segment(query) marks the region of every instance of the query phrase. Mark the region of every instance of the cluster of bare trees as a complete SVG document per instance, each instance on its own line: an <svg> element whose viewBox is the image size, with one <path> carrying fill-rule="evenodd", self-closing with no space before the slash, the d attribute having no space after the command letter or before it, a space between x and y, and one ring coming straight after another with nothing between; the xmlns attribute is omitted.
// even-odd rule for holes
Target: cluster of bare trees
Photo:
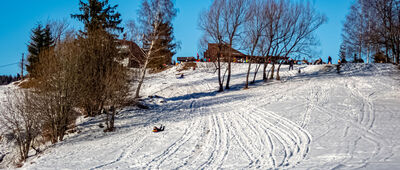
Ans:
<svg viewBox="0 0 400 170"><path fill-rule="evenodd" d="M105 114L106 131L113 131L116 109L125 104L129 93L129 78L127 68L122 65L120 56L117 48L118 44L113 35L101 30L97 30L92 36L82 37L77 34L70 32L58 40L56 45L46 50L44 50L39 54L40 60L35 67L36 73L34 79L27 80L33 82L31 88L18 90L18 93L14 92L10 92L5 107L2 111L0 120L15 137L22 161L28 157L29 150L33 147L33 141L40 136L43 140L55 143L63 140L67 130L74 126L75 120L79 114L78 111L88 116L96 116L101 114Z"/></svg>
<svg viewBox="0 0 400 170"><path fill-rule="evenodd" d="M54 44L46 48L42 48L37 55L38 59L35 65L35 76L28 79L29 88L18 90L18 93L9 93L8 100L5 104L6 109L1 109L1 122L13 135L19 150L21 161L26 159L35 139L39 137L45 141L57 142L63 140L67 132L74 124L79 112L87 116L105 115L104 121L107 126L104 131L113 131L116 111L122 105L126 104L126 100L129 94L129 82L131 78L128 74L128 68L123 66L121 54L118 49L120 45L114 30L120 22L118 18L119 14L110 15L115 11L105 10L101 8L111 9L106 2L91 1L87 4L81 2L82 10L92 11L81 15L72 15L83 20L87 29L78 33L68 28L68 24L64 21L58 22L53 21L46 24L51 31Z"/></svg>
<svg viewBox="0 0 400 170"><path fill-rule="evenodd" d="M216 66L218 70L219 84L219 91L223 91L223 86L225 74L221 69L222 61L227 61L227 76L226 89L229 89L229 85L231 74L232 51L229 47L228 55L224 56L222 52L225 46L239 48L248 52L250 62L247 75L245 88L248 88L250 71L252 62L257 59L262 58L263 63L255 66L255 74L252 82L254 83L256 75L263 64L263 81L267 81L270 72L270 79L274 78L275 66L277 64L276 78L280 80L279 71L283 60L289 57L300 56L310 56L311 47L315 45L317 41L313 33L326 21L326 17L315 10L311 3L295 2L287 0L215 0L209 9L204 10L200 15L199 26L205 32L200 44L214 43L218 44L218 49L219 53L216 57ZM272 63L272 69L267 74L267 68L269 63Z"/></svg>
<svg viewBox="0 0 400 170"><path fill-rule="evenodd" d="M0 122L7 130L11 132L16 142L16 145L18 149L20 158L21 160L25 160L28 156L30 150L33 145L35 138L39 136L41 132L41 115L37 112L36 107L33 107L36 101L32 94L27 92L23 90L16 90L7 92L6 105L2 105L0 115L1 117Z"/></svg>
<svg viewBox="0 0 400 170"><path fill-rule="evenodd" d="M343 48L341 53L346 53L346 57L349 58L354 56L354 61L362 61L362 57L366 59L369 64L372 55L377 56L384 54L384 61L377 61L375 56L375 62L394 62L399 64L400 50L400 1L396 0L357 0L351 7L350 12L347 16L344 24L343 35Z"/></svg>

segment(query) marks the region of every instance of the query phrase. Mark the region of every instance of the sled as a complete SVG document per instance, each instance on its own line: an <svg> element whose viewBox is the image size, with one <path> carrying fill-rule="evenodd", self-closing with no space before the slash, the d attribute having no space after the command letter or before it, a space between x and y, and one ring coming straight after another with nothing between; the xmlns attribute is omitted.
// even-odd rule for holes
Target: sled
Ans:
<svg viewBox="0 0 400 170"><path fill-rule="evenodd" d="M176 78L179 79L183 79L184 78L184 74L176 74Z"/></svg>
<svg viewBox="0 0 400 170"><path fill-rule="evenodd" d="M165 126L162 126L161 124L160 128L154 127L152 131L153 132L155 133L164 131L165 130Z"/></svg>

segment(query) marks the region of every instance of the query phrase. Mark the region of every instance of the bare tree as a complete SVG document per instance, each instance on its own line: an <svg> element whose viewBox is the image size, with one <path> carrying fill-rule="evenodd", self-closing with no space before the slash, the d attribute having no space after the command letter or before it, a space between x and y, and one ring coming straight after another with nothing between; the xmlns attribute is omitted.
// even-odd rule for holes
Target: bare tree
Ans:
<svg viewBox="0 0 400 170"><path fill-rule="evenodd" d="M55 45L60 44L62 40L66 38L66 36L72 35L74 32L74 30L70 28L70 26L66 19L61 19L63 20L51 20L47 21L47 25L49 25L52 32L52 36L55 42Z"/></svg>
<svg viewBox="0 0 400 170"><path fill-rule="evenodd" d="M226 85L225 89L229 89L230 87L231 72L232 52L232 48L237 37L239 37L241 30L242 32L242 27L246 20L246 13L249 8L248 4L249 0L220 0L222 5L222 21L225 26L226 32L226 38L225 38L228 45L228 56L227 60L228 64L228 72Z"/></svg>
<svg viewBox="0 0 400 170"><path fill-rule="evenodd" d="M243 41L244 39L245 48L248 49L250 56L250 61L248 66L246 78L245 89L248 89L250 72L253 61L259 59L254 57L256 50L259 45L259 42L262 36L264 29L266 29L266 18L264 14L264 9L266 9L262 7L265 7L264 1L256 0L251 2L247 11L246 18L246 22L244 26L244 32L243 37L244 35ZM256 72L258 71L259 67L260 66L256 66ZM253 81L253 83L255 78L256 74L257 73L255 73Z"/></svg>
<svg viewBox="0 0 400 170"><path fill-rule="evenodd" d="M289 4L285 7L291 7L287 10L287 15L285 15L283 28L281 34L283 38L281 42L277 47L279 50L278 56L283 56L282 60L283 59L287 59L289 55L307 55L308 50L311 46L315 45L315 38L313 34L320 26L326 22L326 17L315 10L309 3L305 4L300 3L298 4ZM279 72L283 62L281 61L278 67L277 71L277 75L276 79L279 80L280 78Z"/></svg>
<svg viewBox="0 0 400 170"><path fill-rule="evenodd" d="M347 16L344 24L343 35L344 43L348 46L351 54L356 54L360 57L365 54L368 62L372 51L376 54L384 50L387 62L390 60L393 62L399 63L400 51L400 2L396 0L357 0L352 6L350 12Z"/></svg>
<svg viewBox="0 0 400 170"><path fill-rule="evenodd" d="M263 80L266 81L268 80L267 72L266 72L269 62L273 63L271 70L273 72L275 67L276 47L277 47L279 43L277 42L281 41L282 37L279 37L279 36L278 32L280 27L282 18L284 14L285 10L286 1L268 0L267 1L265 5L264 14L266 17L266 27L267 27L264 31L263 35L264 35L260 42L259 49L260 52L265 59L264 63L263 72ZM273 76L273 74L270 75Z"/></svg>
<svg viewBox="0 0 400 170"><path fill-rule="evenodd" d="M156 46L156 41L162 38L162 32L166 30L161 30L163 23L169 23L176 15L176 10L171 0L144 0L141 8L139 12L139 25L136 25L132 20L129 25L128 24L131 34L130 40L137 42L141 47L141 54L132 53L131 56L133 58L139 63L140 70L140 74L137 87L136 89L135 98L139 98L142 85L146 76L146 72L150 63L155 60L166 57L165 56L155 55L160 51L165 50L168 46Z"/></svg>
<svg viewBox="0 0 400 170"><path fill-rule="evenodd" d="M224 7L224 1L217 0L213 2L213 3L210 7L210 9L204 10L200 13L199 24L200 29L204 32L204 36L202 40L208 42L208 43L212 42L217 44L218 49L217 50L216 62L218 63L216 65L218 73L219 91L220 92L221 92L225 89L223 89L224 76L222 75L221 68L222 56L223 58L222 52L224 47L226 46L224 41L223 38L226 34L226 30L225 28L226 26L223 21L222 11Z"/></svg>
<svg viewBox="0 0 400 170"><path fill-rule="evenodd" d="M115 127L114 124L115 120L115 116L117 112L117 109L123 107L127 100L129 95L129 85L130 79L128 76L128 70L124 66L119 63L112 63L115 64L111 68L107 73L105 79L106 88L104 92L105 98L105 106L102 111L106 113L106 120L105 118L106 127L105 131L114 131Z"/></svg>
<svg viewBox="0 0 400 170"><path fill-rule="evenodd" d="M361 59L363 49L364 39L363 28L364 30L364 21L365 23L364 17L362 13L362 8L360 4L356 3L351 6L351 7L349 15L346 16L346 21L344 24L344 28L345 32L342 34L344 42L347 46L351 46L355 51L353 52L356 53ZM354 62L357 62L358 58L354 58Z"/></svg>
<svg viewBox="0 0 400 170"><path fill-rule="evenodd" d="M78 106L80 99L79 97L81 92L88 88L80 88L81 81L79 79L81 74L83 74L78 66L80 65L81 47L76 42L72 34L70 37L62 41L52 49L46 51L41 54L41 60L38 66L38 79L40 83L33 90L35 94L34 99L34 105L38 113L41 113L43 124L42 135L53 143L63 140L65 133L68 129L68 126L75 121L73 107Z"/></svg>
<svg viewBox="0 0 400 170"><path fill-rule="evenodd" d="M40 112L36 112L37 110L32 109L34 98L31 98L33 94L27 91L23 90L15 90L7 92L6 102L1 110L0 115L1 115L0 120L3 126L13 134L19 153L20 161L25 161L28 157L29 152L31 148L36 137L40 136L41 122L41 117Z"/></svg>

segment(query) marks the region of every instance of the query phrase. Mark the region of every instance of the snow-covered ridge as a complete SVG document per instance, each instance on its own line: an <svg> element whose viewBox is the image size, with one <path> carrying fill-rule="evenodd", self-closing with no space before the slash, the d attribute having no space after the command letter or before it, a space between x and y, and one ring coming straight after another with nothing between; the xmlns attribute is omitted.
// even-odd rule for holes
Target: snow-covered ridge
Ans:
<svg viewBox="0 0 400 170"><path fill-rule="evenodd" d="M152 108L148 110L140 110L136 108L126 108L116 119L117 132L103 133L99 125L101 118L88 118L79 120L78 129L81 133L71 134L62 142L48 149L38 157L31 158L23 167L27 169L174 169L215 169L219 168L230 169L256 168L265 169L276 168L281 169L292 168L307 169L311 168L322 169L351 169L363 167L367 169L400 169L400 137L397 133L400 129L400 93L399 89L400 75L399 71L395 66L388 64L344 64L338 74L335 65L296 66L294 71L288 71L288 66L283 66L281 72L282 80L265 83L258 81L247 90L243 89L247 64L233 64L232 90L221 93L214 92L218 88L217 77L212 66L200 62L197 69L177 72L175 68L150 76L144 83L144 96L160 96L145 99ZM151 133L152 126L166 125L166 130L161 133ZM178 79L177 74L185 74L184 79ZM261 79L262 73L259 72L257 80Z"/></svg>

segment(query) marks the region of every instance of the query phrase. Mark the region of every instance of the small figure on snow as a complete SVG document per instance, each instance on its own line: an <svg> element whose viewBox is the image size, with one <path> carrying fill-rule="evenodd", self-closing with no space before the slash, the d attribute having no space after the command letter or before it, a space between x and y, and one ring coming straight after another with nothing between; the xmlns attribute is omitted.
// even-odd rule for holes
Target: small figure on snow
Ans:
<svg viewBox="0 0 400 170"><path fill-rule="evenodd" d="M154 125L153 132L159 132L164 131L165 127L166 126L161 125L160 128L159 128L155 126Z"/></svg>
<svg viewBox="0 0 400 170"><path fill-rule="evenodd" d="M337 72L339 74L340 74L340 70L341 64L342 63L340 59L338 59Z"/></svg>
<svg viewBox="0 0 400 170"><path fill-rule="evenodd" d="M292 59L290 59L289 64L289 71L292 70L294 70L294 66L293 68L294 64L294 60Z"/></svg>
<svg viewBox="0 0 400 170"><path fill-rule="evenodd" d="M328 60L328 64L332 64L332 59L329 55Z"/></svg>

